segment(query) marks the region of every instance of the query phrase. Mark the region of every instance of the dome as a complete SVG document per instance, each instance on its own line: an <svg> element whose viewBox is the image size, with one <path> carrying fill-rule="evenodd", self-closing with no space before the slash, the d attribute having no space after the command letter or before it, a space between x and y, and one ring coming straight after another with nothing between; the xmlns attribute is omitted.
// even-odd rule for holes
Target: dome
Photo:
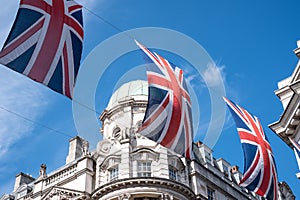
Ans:
<svg viewBox="0 0 300 200"><path fill-rule="evenodd" d="M110 99L108 104L107 109L109 109L117 105L118 105L119 102L124 100L133 98L136 100L147 100L148 96L148 82L143 80L136 80L124 84L114 92Z"/></svg>

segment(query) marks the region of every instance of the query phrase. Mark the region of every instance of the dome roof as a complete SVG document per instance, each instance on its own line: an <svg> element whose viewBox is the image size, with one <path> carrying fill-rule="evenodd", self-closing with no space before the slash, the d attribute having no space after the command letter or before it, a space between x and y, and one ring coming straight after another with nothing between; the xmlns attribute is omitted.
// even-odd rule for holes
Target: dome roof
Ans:
<svg viewBox="0 0 300 200"><path fill-rule="evenodd" d="M147 100L148 96L148 82L143 80L136 80L124 84L113 93L108 104L107 109L109 109L117 105L120 101L133 98L136 100Z"/></svg>

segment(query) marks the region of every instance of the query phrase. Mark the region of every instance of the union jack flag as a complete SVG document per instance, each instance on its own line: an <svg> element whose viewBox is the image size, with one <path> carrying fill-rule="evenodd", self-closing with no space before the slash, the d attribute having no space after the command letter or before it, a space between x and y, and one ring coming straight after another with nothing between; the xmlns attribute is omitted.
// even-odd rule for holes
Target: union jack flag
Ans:
<svg viewBox="0 0 300 200"><path fill-rule="evenodd" d="M15 22L0 54L0 63L14 70L27 76L36 81L48 86L55 91L63 94L71 98L76 76L79 68L82 50L83 32L82 7L72 0L21 0L20 5Z"/></svg>
<svg viewBox="0 0 300 200"><path fill-rule="evenodd" d="M143 123L139 130L141 134L174 151L177 153L182 155L189 159L193 156L192 151L192 134L193 136L191 109L191 102L186 83L183 76L183 71L169 62L159 55L150 51L140 43L136 42L137 44L150 60L149 66L147 66L148 90L148 104Z"/></svg>
<svg viewBox="0 0 300 200"><path fill-rule="evenodd" d="M288 139L290 140L294 147L294 149L293 147L294 151L298 165L300 171L300 147L299 143L296 142L290 138Z"/></svg>
<svg viewBox="0 0 300 200"><path fill-rule="evenodd" d="M259 120L256 116L253 116L241 107L235 104L226 98L224 99L228 106L236 124L239 135L242 145L244 153L244 174L242 179L240 183L241 186L253 191L257 194L270 200L278 200L277 175L275 163L271 147L269 143Z"/></svg>

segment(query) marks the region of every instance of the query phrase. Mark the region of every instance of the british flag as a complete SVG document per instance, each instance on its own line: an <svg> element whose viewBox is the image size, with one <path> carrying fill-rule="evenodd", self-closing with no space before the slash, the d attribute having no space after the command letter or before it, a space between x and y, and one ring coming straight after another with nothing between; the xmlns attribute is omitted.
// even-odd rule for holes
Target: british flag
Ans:
<svg viewBox="0 0 300 200"><path fill-rule="evenodd" d="M242 145L244 153L244 172L242 180L240 181L240 185L244 187L269 200L278 200L277 175L275 163L271 147L269 143L259 120L257 117L253 116L248 112L246 110L235 104L226 98L224 99L228 106L236 124L239 135Z"/></svg>
<svg viewBox="0 0 300 200"><path fill-rule="evenodd" d="M15 22L0 54L0 63L14 70L27 76L36 81L44 84L54 90L71 98L76 76L79 68L82 50L83 32L82 7L72 0L21 0L20 5Z"/></svg>
<svg viewBox="0 0 300 200"><path fill-rule="evenodd" d="M295 142L293 139L289 138L289 139L293 145L294 146L293 150L294 148L294 151L298 165L299 171L300 169L300 147L299 143Z"/></svg>
<svg viewBox="0 0 300 200"><path fill-rule="evenodd" d="M192 142L193 136L191 109L191 102L186 83L183 76L183 71L169 62L158 54L153 53L141 44L137 42L137 44L150 60L150 62L147 67L148 89L148 104L143 123L139 130L141 134L182 155L189 159L193 157L192 150Z"/></svg>

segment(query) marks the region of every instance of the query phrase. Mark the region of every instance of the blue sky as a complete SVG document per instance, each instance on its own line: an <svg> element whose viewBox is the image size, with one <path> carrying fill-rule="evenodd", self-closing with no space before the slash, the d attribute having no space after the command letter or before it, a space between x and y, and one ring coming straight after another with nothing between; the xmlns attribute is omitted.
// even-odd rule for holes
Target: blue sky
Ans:
<svg viewBox="0 0 300 200"><path fill-rule="evenodd" d="M296 46L296 42L300 37L300 28L297 15L300 3L295 0L286 2L282 1L239 1L235 0L221 1L200 1L194 0L186 2L182 1L151 1L80 0L83 5L122 30L146 27L159 27L171 29L184 34L195 40L205 49L216 64L217 68L208 69L202 78L208 80L208 84L213 84L215 80L215 74L221 74L227 97L234 101L259 117L272 145L278 169L279 181L286 181L291 187L296 196L300 196L299 183L295 175L298 171L293 152L266 126L278 120L283 110L280 102L274 93L277 88L277 82L291 75L298 60L292 51ZM7 193L13 190L14 176L21 171L37 177L40 164L46 162L49 172L63 165L68 151L68 139L77 134L73 119L72 104L69 99L0 65L0 194ZM97 112L101 113L105 107L113 90L119 85L124 73L129 74L130 69L143 64L139 54L123 55L111 65L98 85L95 97L95 103ZM213 149L215 158L222 157L233 165L238 164L243 169L243 153L234 123L227 113L224 127L221 136ZM120 32L84 9L85 33L83 60L100 43ZM18 6L18 0L10 0L0 7L0 46L2 46L13 22ZM199 85L195 91L202 98L198 101L201 115L198 139L204 138L200 135L205 133L210 116L210 102L208 90L203 81L197 80ZM79 133L92 138L100 135L96 129L91 129L89 133ZM182 64L187 62L177 58L175 64ZM174 58L166 52L160 51L164 55ZM90 121L85 121L87 128ZM192 78L189 73L187 78Z"/></svg>

